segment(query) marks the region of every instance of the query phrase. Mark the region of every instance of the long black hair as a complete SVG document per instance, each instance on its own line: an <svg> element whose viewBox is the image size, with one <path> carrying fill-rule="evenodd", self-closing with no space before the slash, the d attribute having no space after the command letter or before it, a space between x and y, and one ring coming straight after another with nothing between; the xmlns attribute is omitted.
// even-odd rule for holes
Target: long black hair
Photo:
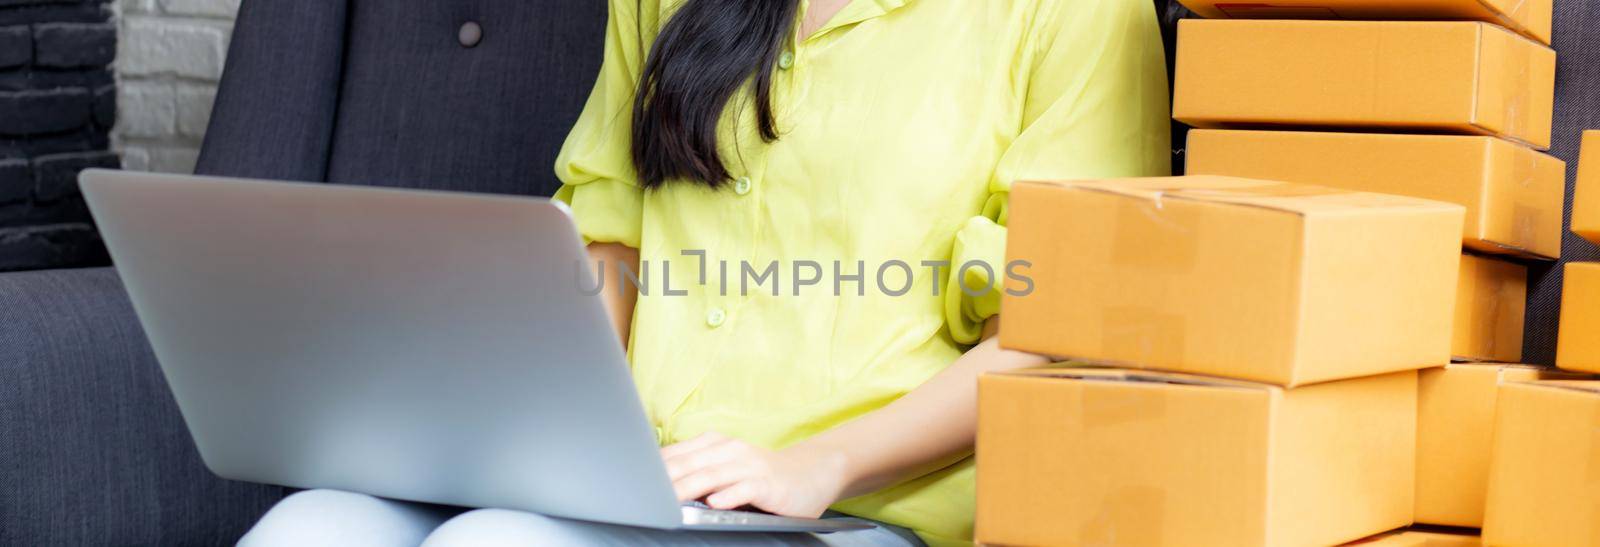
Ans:
<svg viewBox="0 0 1600 547"><path fill-rule="evenodd" d="M773 68L795 25L800 0L687 0L662 28L646 61L634 104L632 120L632 158L642 187L655 190L670 180L681 179L719 189L731 176L718 153L717 124L734 94L749 81L753 88L759 134L766 143L777 139L770 92Z"/></svg>

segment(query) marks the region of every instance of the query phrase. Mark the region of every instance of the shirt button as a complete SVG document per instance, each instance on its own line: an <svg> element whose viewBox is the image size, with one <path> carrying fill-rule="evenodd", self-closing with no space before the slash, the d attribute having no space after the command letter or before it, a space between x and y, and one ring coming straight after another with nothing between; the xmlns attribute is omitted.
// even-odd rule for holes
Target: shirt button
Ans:
<svg viewBox="0 0 1600 547"><path fill-rule="evenodd" d="M654 432L658 445L664 445L666 440L664 430L661 426L658 425L654 427Z"/></svg>
<svg viewBox="0 0 1600 547"><path fill-rule="evenodd" d="M753 183L749 177L739 177L735 183L734 188L735 193L739 195L746 195L751 191Z"/></svg>
<svg viewBox="0 0 1600 547"><path fill-rule="evenodd" d="M706 316L706 324L711 327L714 328L721 326L726 320L726 314L720 307L709 311Z"/></svg>
<svg viewBox="0 0 1600 547"><path fill-rule="evenodd" d="M458 41L462 47L472 48L479 44L482 38L482 31L481 27L478 23L469 21L463 24L458 31Z"/></svg>
<svg viewBox="0 0 1600 547"><path fill-rule="evenodd" d="M778 60L778 65L780 69L787 70L793 67L795 60L794 54L790 51L782 51Z"/></svg>

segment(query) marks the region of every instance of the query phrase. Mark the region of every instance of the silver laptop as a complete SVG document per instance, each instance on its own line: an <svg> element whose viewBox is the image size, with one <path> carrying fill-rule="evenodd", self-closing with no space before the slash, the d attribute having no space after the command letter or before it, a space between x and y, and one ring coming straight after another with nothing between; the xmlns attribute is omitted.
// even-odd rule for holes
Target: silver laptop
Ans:
<svg viewBox="0 0 1600 547"><path fill-rule="evenodd" d="M533 198L89 170L80 175L82 189L205 464L220 477L296 487L342 489L391 498L462 506L506 508L576 519L666 529L823 532L871 527L856 521L801 519L679 505L619 344L591 282L585 253L567 208L557 202Z"/></svg>

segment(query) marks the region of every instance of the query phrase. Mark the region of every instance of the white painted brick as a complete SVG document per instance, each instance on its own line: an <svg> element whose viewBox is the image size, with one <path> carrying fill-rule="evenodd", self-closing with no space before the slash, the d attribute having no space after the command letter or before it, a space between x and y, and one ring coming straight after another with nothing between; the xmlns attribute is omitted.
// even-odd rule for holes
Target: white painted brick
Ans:
<svg viewBox="0 0 1600 547"><path fill-rule="evenodd" d="M124 82L118 94L118 119L115 130L118 135L137 137L158 138L171 136L176 133L177 107L175 93L170 85L160 83Z"/></svg>
<svg viewBox="0 0 1600 547"><path fill-rule="evenodd" d="M192 174L197 161L199 151L197 147L153 147L148 150L149 158L148 171L169 173Z"/></svg>
<svg viewBox="0 0 1600 547"><path fill-rule="evenodd" d="M121 83L118 90L119 119L112 133L128 169L174 172L191 172L198 154L196 144L204 137L216 91L215 82L220 78L235 15L241 0L115 0L121 13L120 41L115 69Z"/></svg>
<svg viewBox="0 0 1600 547"><path fill-rule="evenodd" d="M220 77L225 57L229 27L220 24L185 20L168 20L142 16L125 18L122 48L119 52L118 68L125 75L141 76L167 74L213 81Z"/></svg>
<svg viewBox="0 0 1600 547"><path fill-rule="evenodd" d="M199 138L203 136L209 123L210 115L216 92L215 87L190 84L181 84L177 89L176 98L177 114L176 123L178 133L183 136Z"/></svg>
<svg viewBox="0 0 1600 547"><path fill-rule="evenodd" d="M169 14L202 16L226 18L232 19L237 12L239 5L239 0L160 0L160 4L165 12Z"/></svg>
<svg viewBox="0 0 1600 547"><path fill-rule="evenodd" d="M156 0L120 0L119 5L123 14L149 14L157 12Z"/></svg>
<svg viewBox="0 0 1600 547"><path fill-rule="evenodd" d="M142 147L136 146L125 146L120 151L124 170L141 171L149 171L150 156L148 150Z"/></svg>

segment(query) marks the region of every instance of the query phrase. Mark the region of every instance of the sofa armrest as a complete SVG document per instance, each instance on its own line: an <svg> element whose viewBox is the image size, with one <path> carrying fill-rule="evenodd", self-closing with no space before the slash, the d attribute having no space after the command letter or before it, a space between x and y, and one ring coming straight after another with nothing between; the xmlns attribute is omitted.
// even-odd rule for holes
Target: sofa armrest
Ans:
<svg viewBox="0 0 1600 547"><path fill-rule="evenodd" d="M232 543L283 494L282 488L223 480L204 468L118 277L112 268L0 274L0 545L215 545Z"/></svg>

